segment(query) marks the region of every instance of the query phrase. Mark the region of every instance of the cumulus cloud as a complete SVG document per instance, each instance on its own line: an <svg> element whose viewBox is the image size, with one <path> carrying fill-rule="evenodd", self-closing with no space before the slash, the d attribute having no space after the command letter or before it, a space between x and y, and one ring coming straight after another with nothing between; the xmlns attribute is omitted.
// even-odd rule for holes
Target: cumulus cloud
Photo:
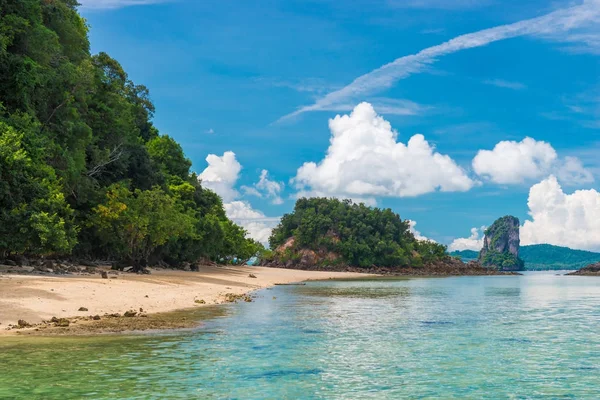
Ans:
<svg viewBox="0 0 600 400"><path fill-rule="evenodd" d="M271 200L272 204L282 204L283 200L280 195L285 185L283 182L279 182L275 181L269 179L268 174L268 170L262 170L259 179L259 181L252 186L242 186L242 190L247 194L252 195L263 198L267 198Z"/></svg>
<svg viewBox="0 0 600 400"><path fill-rule="evenodd" d="M373 203L373 196L405 197L416 196L436 191L468 191L475 184L457 164L449 156L438 153L420 134L414 135L406 144L397 141L397 132L392 129L390 123L377 114L369 102L357 105L350 115L337 116L329 121L329 127L332 135L326 157L318 163L308 162L299 168L293 182L302 193L358 199Z"/></svg>
<svg viewBox="0 0 600 400"><path fill-rule="evenodd" d="M208 165L198 177L203 187L213 190L223 198L224 206L227 216L232 220L245 229L250 237L264 244L267 244L271 231L280 219L267 217L261 212L252 208L248 202L238 200L239 193L235 188L242 167L236 158L235 153L229 151L220 156L211 154L206 157ZM265 190L267 194L274 189L266 182L259 181L257 185L259 189ZM264 177L267 181L266 169Z"/></svg>
<svg viewBox="0 0 600 400"><path fill-rule="evenodd" d="M224 207L227 215L230 219L238 224L248 231L248 235L252 238L264 244L267 244L273 228L276 226L280 219L267 217L261 212L252 208L250 204L244 201L234 201L229 203L225 203Z"/></svg>
<svg viewBox="0 0 600 400"><path fill-rule="evenodd" d="M580 160L575 157L567 157L563 159L559 159L557 152L549 143L542 141L536 141L528 136L520 142L512 141L502 141L496 144L493 150L480 150L472 161L473 170L480 176L499 184L517 184L547 176L552 173L556 173L565 184L573 185L592 182L594 178L590 171L584 168Z"/></svg>
<svg viewBox="0 0 600 400"><path fill-rule="evenodd" d="M483 248L484 234L486 228L487 227L483 226L479 228L471 228L471 235L467 238L459 238L454 240L448 247L448 251L458 251L469 250L478 251Z"/></svg>
<svg viewBox="0 0 600 400"><path fill-rule="evenodd" d="M346 104L376 92L380 92L391 87L398 81L426 70L444 56L468 49L482 47L494 42L522 36L530 36L541 37L552 40L575 42L583 39L588 47L592 42L589 36L598 37L596 29L597 25L600 20L600 0L586 0L581 4L571 7L560 9L542 16L482 30L458 36L441 44L423 49L417 53L401 57L370 72L358 77L348 85L319 98L313 104L305 106L279 119L281 121L306 112L325 110L339 104ZM430 5L436 3L441 4L453 3L449 1L435 1L427 0ZM582 33L590 34L582 37ZM579 33L579 37L572 34Z"/></svg>
<svg viewBox="0 0 600 400"><path fill-rule="evenodd" d="M585 250L600 251L600 193L593 189L575 191L571 194L565 194L556 177L551 176L530 188L528 203L530 220L525 221L520 232L521 244L524 245L545 243Z"/></svg>
<svg viewBox="0 0 600 400"><path fill-rule="evenodd" d="M430 239L421 234L421 232L416 229L417 222L413 220L408 220L409 224L409 229L410 231L417 240L421 241L425 241L436 242L432 239Z"/></svg>
<svg viewBox="0 0 600 400"><path fill-rule="evenodd" d="M142 5L156 4L160 3L164 3L172 0L79 0L79 2L83 8L88 9L115 9L129 6Z"/></svg>

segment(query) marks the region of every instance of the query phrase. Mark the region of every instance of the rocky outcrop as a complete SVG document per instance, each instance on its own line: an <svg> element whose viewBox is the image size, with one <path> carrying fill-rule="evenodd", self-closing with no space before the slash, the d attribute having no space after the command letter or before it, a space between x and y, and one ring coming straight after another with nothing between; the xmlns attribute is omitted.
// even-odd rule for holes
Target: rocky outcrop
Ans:
<svg viewBox="0 0 600 400"><path fill-rule="evenodd" d="M567 274L567 275L571 275L592 276L600 276L600 262L592 264L591 264L581 269Z"/></svg>
<svg viewBox="0 0 600 400"><path fill-rule="evenodd" d="M519 219L512 216L505 216L495 221L485 232L484 243L483 247L479 255L479 261L484 267L496 269L504 271L515 271L522 270L524 266L523 262L519 257L520 238L519 237Z"/></svg>
<svg viewBox="0 0 600 400"><path fill-rule="evenodd" d="M493 275L516 274L509 272L502 272L497 269L485 268L477 261L472 261L468 263L464 263L456 258L450 257L416 267L409 266L387 267L372 266L368 267L358 267L349 265L343 261L340 255L323 249L316 251L309 249L296 249L293 237L274 250L272 257L268 260L261 260L261 266L316 271L333 271L374 274L393 276L450 276L473 275Z"/></svg>

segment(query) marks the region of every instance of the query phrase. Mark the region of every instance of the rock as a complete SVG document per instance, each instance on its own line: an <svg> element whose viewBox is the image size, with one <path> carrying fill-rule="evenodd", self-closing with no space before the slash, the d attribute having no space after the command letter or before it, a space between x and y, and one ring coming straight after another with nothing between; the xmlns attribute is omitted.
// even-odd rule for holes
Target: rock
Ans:
<svg viewBox="0 0 600 400"><path fill-rule="evenodd" d="M70 321L68 319L64 318L60 318L56 324L56 326L61 327L68 327L70 325Z"/></svg>
<svg viewBox="0 0 600 400"><path fill-rule="evenodd" d="M248 277L251 278L258 278L253 274L249 274Z"/></svg>
<svg viewBox="0 0 600 400"><path fill-rule="evenodd" d="M198 304L206 304L205 300L200 299L196 299L194 302Z"/></svg>
<svg viewBox="0 0 600 400"><path fill-rule="evenodd" d="M47 260L43 262L43 267L47 269L52 269L54 268L54 264L51 260Z"/></svg>
<svg viewBox="0 0 600 400"><path fill-rule="evenodd" d="M485 232L484 244L479 256L478 260L484 267L507 271L515 271L523 269L524 263L519 257L520 240L519 233L519 219L512 216L505 216L495 221Z"/></svg>
<svg viewBox="0 0 600 400"><path fill-rule="evenodd" d="M80 307L78 310L78 311L83 312L88 311L88 308L84 307Z"/></svg>
<svg viewBox="0 0 600 400"><path fill-rule="evenodd" d="M102 278L104 279L108 279L108 273L105 271L101 271L100 273Z"/></svg>
<svg viewBox="0 0 600 400"><path fill-rule="evenodd" d="M18 320L18 328L23 329L21 328L26 328L31 327L31 324L30 324L24 320Z"/></svg>
<svg viewBox="0 0 600 400"><path fill-rule="evenodd" d="M4 264L10 266L17 266L17 263L14 261L9 259L5 259L7 260L4 260Z"/></svg>
<svg viewBox="0 0 600 400"><path fill-rule="evenodd" d="M124 312L124 317L135 317L137 314L137 312L132 310L131 310Z"/></svg>
<svg viewBox="0 0 600 400"><path fill-rule="evenodd" d="M92 320L99 320L102 318L98 315L94 315L92 318Z"/></svg>
<svg viewBox="0 0 600 400"><path fill-rule="evenodd" d="M596 276L600 275L600 262L592 264L591 264L577 271L572 272L565 275L581 275Z"/></svg>

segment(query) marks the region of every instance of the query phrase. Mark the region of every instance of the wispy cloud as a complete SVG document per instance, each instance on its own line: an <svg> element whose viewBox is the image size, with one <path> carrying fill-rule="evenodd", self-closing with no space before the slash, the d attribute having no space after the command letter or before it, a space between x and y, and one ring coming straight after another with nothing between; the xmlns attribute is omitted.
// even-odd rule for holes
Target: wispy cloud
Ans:
<svg viewBox="0 0 600 400"><path fill-rule="evenodd" d="M346 104L369 95L392 87L397 81L421 72L434 63L441 57L463 50L480 47L502 40L523 36L530 36L554 38L560 33L568 33L584 26L595 26L600 20L600 0L586 0L583 4L569 8L561 9L539 17L499 26L459 36L441 44L424 49L417 53L399 58L390 63L357 78L351 83L318 99L314 104L302 107L278 120L281 121L309 111L316 111L328 109L337 104Z"/></svg>
<svg viewBox="0 0 600 400"><path fill-rule="evenodd" d="M374 108L382 115L393 115L414 116L423 115L431 112L436 108L432 106L420 104L407 99L379 98L372 98L370 101ZM323 109L323 111L345 112L353 110L356 106L356 104L350 102L345 104L337 104Z"/></svg>
<svg viewBox="0 0 600 400"><path fill-rule="evenodd" d="M396 8L408 8L431 9L441 9L445 10L456 9L466 9L483 7L494 3L494 0L388 0L389 5Z"/></svg>
<svg viewBox="0 0 600 400"><path fill-rule="evenodd" d="M160 3L164 3L173 0L79 0L82 8L87 9L115 9L129 6L142 5L156 4Z"/></svg>
<svg viewBox="0 0 600 400"><path fill-rule="evenodd" d="M570 121L578 124L584 127L592 129L600 129L600 94L599 96L600 85L596 85L576 95L562 96L562 101L564 108L560 109L541 113L540 115L546 119L558 121Z"/></svg>
<svg viewBox="0 0 600 400"><path fill-rule="evenodd" d="M330 91L340 89L341 85L332 84L320 78L303 78L295 80L291 80L263 77L253 79L257 84L280 88L290 89L302 93L311 93L315 95L322 95Z"/></svg>
<svg viewBox="0 0 600 400"><path fill-rule="evenodd" d="M522 90L527 88L527 86L522 83L518 82L502 80L503 79L491 79L483 81L484 84L495 86L497 87L510 89L515 90Z"/></svg>

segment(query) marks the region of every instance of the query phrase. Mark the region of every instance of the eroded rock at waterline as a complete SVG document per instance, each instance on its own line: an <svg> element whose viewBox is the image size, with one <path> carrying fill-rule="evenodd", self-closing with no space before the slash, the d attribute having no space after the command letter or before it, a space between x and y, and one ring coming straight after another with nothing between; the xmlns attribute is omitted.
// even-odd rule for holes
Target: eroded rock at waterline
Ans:
<svg viewBox="0 0 600 400"><path fill-rule="evenodd" d="M515 271L522 270L524 266L523 262L519 257L520 240L519 233L519 219L513 216L505 216L495 221L485 232L484 245L479 255L479 261L484 267L507 271Z"/></svg>
<svg viewBox="0 0 600 400"><path fill-rule="evenodd" d="M568 275L572 275L593 276L600 276L600 262L592 264L591 264L581 269L567 274Z"/></svg>

